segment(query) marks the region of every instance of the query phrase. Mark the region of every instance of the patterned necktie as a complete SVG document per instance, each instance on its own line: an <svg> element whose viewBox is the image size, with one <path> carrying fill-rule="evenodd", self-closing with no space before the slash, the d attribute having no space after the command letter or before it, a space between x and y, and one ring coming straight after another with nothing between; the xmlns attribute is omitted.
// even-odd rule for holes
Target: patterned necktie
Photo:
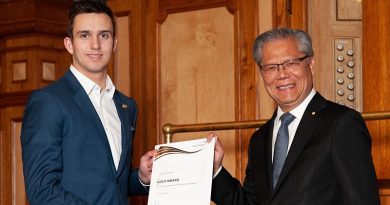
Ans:
<svg viewBox="0 0 390 205"><path fill-rule="evenodd" d="M288 112L283 114L280 118L281 122L281 126L279 128L276 139L274 149L273 170L273 187L275 188L286 158L288 147L289 138L288 129L289 124L294 120L295 116Z"/></svg>

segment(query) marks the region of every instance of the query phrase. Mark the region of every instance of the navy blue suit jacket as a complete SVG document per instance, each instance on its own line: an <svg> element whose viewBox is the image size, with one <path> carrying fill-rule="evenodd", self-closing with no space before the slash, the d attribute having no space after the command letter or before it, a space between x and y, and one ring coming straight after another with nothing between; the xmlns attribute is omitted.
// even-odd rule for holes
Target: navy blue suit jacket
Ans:
<svg viewBox="0 0 390 205"><path fill-rule="evenodd" d="M272 185L272 141L273 123L276 116L276 111L269 121L252 135L248 149L248 162L246 170L246 175L243 186L224 169L214 178L212 186L212 200L219 205L353 205L379 205L379 196L376 176L371 154L371 138L363 119L358 112L345 106L342 106L327 100L317 93L307 107L299 124L275 189Z"/></svg>
<svg viewBox="0 0 390 205"><path fill-rule="evenodd" d="M31 205L60 204L123 205L128 204L128 196L135 194L146 194L147 190L138 182L138 169L132 169L132 145L136 124L137 109L135 101L116 91L113 97L121 123L122 143L122 152L118 169L116 170L105 131L97 113L84 89L72 73L68 71L63 77L56 82L42 89L33 92L28 102L23 118L21 138L22 147L23 167L27 196Z"/></svg>

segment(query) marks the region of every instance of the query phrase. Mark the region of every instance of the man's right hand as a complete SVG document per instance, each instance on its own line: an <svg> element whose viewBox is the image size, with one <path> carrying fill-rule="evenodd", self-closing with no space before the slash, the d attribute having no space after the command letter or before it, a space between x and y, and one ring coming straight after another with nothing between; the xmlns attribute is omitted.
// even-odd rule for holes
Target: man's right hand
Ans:
<svg viewBox="0 0 390 205"><path fill-rule="evenodd" d="M207 140L209 142L211 141L213 137L215 137L215 141L214 158L214 163L213 168L214 174L221 168L224 155L224 151L222 145L219 140L217 135L213 132L212 132L208 135Z"/></svg>

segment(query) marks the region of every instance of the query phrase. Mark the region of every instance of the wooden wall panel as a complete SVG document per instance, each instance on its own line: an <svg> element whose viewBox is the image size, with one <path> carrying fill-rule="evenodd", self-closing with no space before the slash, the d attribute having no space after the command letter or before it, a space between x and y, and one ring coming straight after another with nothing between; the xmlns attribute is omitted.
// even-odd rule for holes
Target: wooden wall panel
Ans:
<svg viewBox="0 0 390 205"><path fill-rule="evenodd" d="M114 62L114 80L116 88L126 95L131 97L130 90L130 86L131 82L130 75L130 69L132 69L130 66L130 47L129 16L125 15L126 16L122 16L116 17L117 27L117 32L116 30L118 40L117 49L115 53Z"/></svg>
<svg viewBox="0 0 390 205"><path fill-rule="evenodd" d="M28 202L25 190L24 181L23 171L22 156L21 143L20 138L22 122L21 124L21 118L17 118L19 119L13 119L11 123L11 144L12 150L11 154L12 158L12 199L13 203L19 205L28 204Z"/></svg>
<svg viewBox="0 0 390 205"><path fill-rule="evenodd" d="M261 75L260 69L256 65L256 74L257 96L257 119L269 119L272 115L275 108L276 107L274 102L268 94L265 89ZM273 8L272 10L273 4L273 0L263 0L258 2L258 18L257 16L258 22L258 28L257 35L258 35L273 28Z"/></svg>
<svg viewBox="0 0 390 205"><path fill-rule="evenodd" d="M9 204L26 204L27 201L24 188L24 181L22 173L20 135L21 121L24 108L23 106L17 106L13 107L9 107L1 110L1 118L0 119L2 123L0 127L2 131L3 135L1 136L0 143L1 147L0 152L0 158L1 162L0 171L0 201L2 205Z"/></svg>
<svg viewBox="0 0 390 205"><path fill-rule="evenodd" d="M286 27L298 29L307 30L308 22L308 12L307 14L308 8L308 0L275 0L273 5L274 19L274 27Z"/></svg>
<svg viewBox="0 0 390 205"><path fill-rule="evenodd" d="M315 66L314 84L316 89L324 96L328 99L341 104L354 108L361 112L362 102L362 67L361 60L362 22L358 20L341 20L337 19L337 12L344 13L343 9L336 7L338 0L327 1L313 0L309 2L309 25L308 30L311 35L313 41ZM350 49L354 52L351 56L346 54ZM347 64L351 61L354 65L351 69ZM343 47L340 49L336 48L340 43ZM351 84L353 88L349 90L348 85ZM336 60L341 56L343 60ZM338 71L338 68L342 68L342 71ZM347 99L350 95L352 100ZM349 74L353 75L349 79ZM339 83L340 78L343 82Z"/></svg>
<svg viewBox="0 0 390 205"><path fill-rule="evenodd" d="M206 9L169 15L166 21L161 25L160 32L160 47L161 55L159 72L160 76L159 97L160 95L160 124L170 123L179 124L189 124L224 121L235 121L235 100L234 33L234 17L223 7L220 8ZM220 133L222 142L227 150L235 150L234 132L226 132ZM235 152L227 152L224 162L231 172L235 172ZM207 136L204 134L191 133L186 135L182 134L175 135L174 141L180 141L198 138Z"/></svg>
<svg viewBox="0 0 390 205"><path fill-rule="evenodd" d="M257 34L258 25L257 24L257 0L245 0L241 1L225 0L202 1L174 0L170 1L161 1L159 7L159 13L156 20L162 24L158 28L158 40L160 40L160 35L165 22L169 20L174 13L191 12L203 12L202 10L217 8L225 8L228 12L224 12L232 14L232 34L226 33L223 35L227 36L232 35L232 43L233 47L231 47L234 56L232 60L234 64L234 93L234 100L230 101L234 104L234 120L239 121L256 119L257 115L257 96L258 92L256 83L257 79L257 73L255 64L252 58L252 47L253 41ZM246 165L247 155L247 146L253 130L239 130L231 138L235 140L224 144L228 151L227 156L234 156L236 160L235 162L235 170L230 170L233 175L237 176L238 179L243 179ZM218 111L215 109L212 111L203 112L204 113L211 112L207 117L209 121L213 121L214 115L219 115ZM213 90L212 85L204 85L205 92ZM158 52L165 52L160 47L162 41L157 41ZM224 103L223 99L213 99L217 104L221 102ZM226 134L221 134L221 138L232 140L227 136L223 136ZM159 101L159 106L157 110L162 110L163 108ZM160 131L159 136L159 142L163 139ZM163 59L165 53L157 54ZM226 115L226 119L229 119L229 111ZM219 52L225 53L226 51L220 50ZM158 119L163 117L160 113ZM213 55L218 57L218 52ZM222 40L227 37L221 36ZM158 73L160 68L156 68ZM226 22L224 19L220 22ZM202 110L196 111L202 113ZM163 126L160 123L158 127ZM163 18L160 16L168 16ZM197 19L194 15L193 19ZM172 32L179 32L174 30ZM219 82L222 84L225 82Z"/></svg>
<svg viewBox="0 0 390 205"><path fill-rule="evenodd" d="M360 0L337 0L336 4L337 10L337 19L342 20L361 20L362 18L362 1Z"/></svg>
<svg viewBox="0 0 390 205"><path fill-rule="evenodd" d="M58 79L69 67L71 58L63 46L63 38L43 35L22 35L24 36L10 37L5 37L5 47L2 52L2 55L4 64L4 68L2 72L2 78L3 76L1 87L2 92L16 92L24 90L33 90L39 88L53 81L44 80L44 71L43 64L47 62L55 65L54 74L55 79ZM26 64L26 79L22 80L14 79L14 63L25 62Z"/></svg>
<svg viewBox="0 0 390 205"><path fill-rule="evenodd" d="M43 0L17 0L13 1L0 1L0 66L1 72L0 79L0 130L1 134L0 143L0 205L28 204L25 194L21 158L20 135L21 122L24 106L31 91L37 89L50 83L57 79L69 68L70 56L64 48L63 41L66 32L67 16L67 8L70 4L70 1L55 0L51 1Z"/></svg>
<svg viewBox="0 0 390 205"><path fill-rule="evenodd" d="M389 70L390 66L389 57L390 59L390 39L388 35L390 31L390 15L388 11L390 10L390 1L363 1L363 55L363 73L364 93L363 91L364 101L363 106L364 112L390 110L390 81L389 83L390 74ZM379 179L384 183L381 184L388 189L390 186L389 179L390 181L390 120L386 120L384 121L368 123L373 139L373 150L376 151L374 157L374 161Z"/></svg>

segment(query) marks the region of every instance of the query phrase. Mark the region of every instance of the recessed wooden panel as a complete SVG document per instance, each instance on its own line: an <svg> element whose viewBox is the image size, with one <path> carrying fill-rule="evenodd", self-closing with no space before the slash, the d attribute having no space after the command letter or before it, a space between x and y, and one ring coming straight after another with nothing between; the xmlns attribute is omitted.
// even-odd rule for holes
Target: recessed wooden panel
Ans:
<svg viewBox="0 0 390 205"><path fill-rule="evenodd" d="M337 20L361 20L362 18L362 0L337 0L336 8L337 10Z"/></svg>
<svg viewBox="0 0 390 205"><path fill-rule="evenodd" d="M0 140L0 183L0 191L1 205L5 204L14 205L25 205L27 201L24 188L24 181L22 171L21 152L20 135L21 121L23 113L24 108L20 105L16 105L12 107L0 107L0 129L2 133Z"/></svg>
<svg viewBox="0 0 390 205"><path fill-rule="evenodd" d="M48 81L55 81L56 79L56 68L55 63L47 62L42 62L42 79Z"/></svg>
<svg viewBox="0 0 390 205"><path fill-rule="evenodd" d="M159 90L161 114L160 125L167 123L182 124L227 121L235 121L235 82L234 53L234 17L223 7L219 8L207 9L189 12L170 14L165 22L161 25L160 60L161 64L160 73L160 92ZM220 134L226 150L231 151L226 153L224 162L225 166L229 168L233 175L235 171L235 144L234 131L226 131ZM189 134L181 134L175 135L174 141L179 141L203 137L206 137L207 133L193 133Z"/></svg>
<svg viewBox="0 0 390 205"><path fill-rule="evenodd" d="M11 132L12 162L12 197L13 205L20 205L27 204L27 199L25 191L23 172L22 158L21 143L20 139L21 127L21 122L22 121L18 120L16 121L12 121L11 124Z"/></svg>
<svg viewBox="0 0 390 205"><path fill-rule="evenodd" d="M114 68L115 84L118 89L125 94L129 96L130 94L130 68L130 62L131 58L130 53L129 34L130 36L129 29L129 16L122 16L116 18L117 26L117 35L118 39L117 50L115 51L114 62Z"/></svg>
<svg viewBox="0 0 390 205"><path fill-rule="evenodd" d="M27 62L25 61L21 61L23 62L14 62L12 67L13 73L12 77L12 81L23 81L27 79Z"/></svg>

